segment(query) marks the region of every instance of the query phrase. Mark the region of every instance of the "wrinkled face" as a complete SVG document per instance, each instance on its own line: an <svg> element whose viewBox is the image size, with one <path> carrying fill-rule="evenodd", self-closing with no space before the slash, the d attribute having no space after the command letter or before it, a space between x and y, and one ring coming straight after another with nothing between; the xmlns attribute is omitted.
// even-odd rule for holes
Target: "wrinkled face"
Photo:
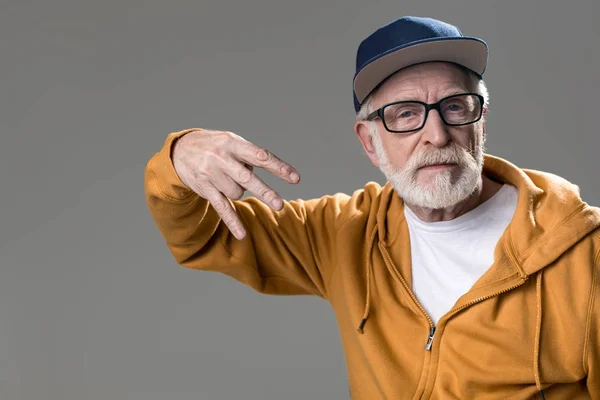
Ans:
<svg viewBox="0 0 600 400"><path fill-rule="evenodd" d="M379 167L400 195L407 203L426 208L438 209L450 207L465 199L473 193L481 182L481 173L483 165L483 148L485 129L485 123L481 120L473 124L455 127L445 125L436 110L430 110L425 127L420 130L406 134L392 133L386 130L381 120L377 118L373 122L363 121L365 128L357 128L357 132L367 130L377 134L373 135L374 154L369 154L374 164ZM417 65L400 71L388 79L373 95L372 108L374 110L390 102L402 100L417 100L427 103L434 103L441 99L450 95L476 91L476 84L464 71L452 64L436 62Z"/></svg>

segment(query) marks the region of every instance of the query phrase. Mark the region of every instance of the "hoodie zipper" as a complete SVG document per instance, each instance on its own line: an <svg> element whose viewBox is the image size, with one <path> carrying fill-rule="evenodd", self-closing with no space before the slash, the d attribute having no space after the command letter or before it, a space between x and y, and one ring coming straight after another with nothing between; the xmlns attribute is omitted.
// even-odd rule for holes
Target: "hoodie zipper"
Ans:
<svg viewBox="0 0 600 400"><path fill-rule="evenodd" d="M492 294L480 297L473 300L461 306L451 310L444 316L449 318L449 317L479 302L486 300L490 298L495 297L514 289L522 285L527 281L528 277L521 277L521 280L517 283Z"/></svg>
<svg viewBox="0 0 600 400"><path fill-rule="evenodd" d="M429 334L427 338L426 347L429 350L431 348L431 344L429 342L433 340L433 336L435 332L435 325L432 320L418 300L397 268L386 249L383 253L385 257L391 266L404 287L406 291L412 299L415 304L426 318L429 324L430 328Z"/></svg>
<svg viewBox="0 0 600 400"><path fill-rule="evenodd" d="M432 346L435 333L436 329L435 325L430 317L418 300L412 291L403 277L398 270L395 264L387 251L383 252L386 258L404 287L406 291L412 299L415 304L426 318L429 324L429 330L428 335L426 339L424 348L428 351L430 351Z"/></svg>
<svg viewBox="0 0 600 400"><path fill-rule="evenodd" d="M406 291L428 322L429 326L429 330L424 347L426 351L422 370L429 369L431 358L431 350L434 338L436 327L431 318L420 303L397 268L384 245L382 253L383 253L385 261L390 265ZM427 386L427 382L429 378L430 372L427 372L426 376L423 376L423 371L418 383L418 391L423 390L419 396L421 399Z"/></svg>
<svg viewBox="0 0 600 400"><path fill-rule="evenodd" d="M467 303L462 306L450 311L447 315L449 317L468 307L477 303L485 300L499 295L505 293L518 287L522 285L528 278L522 278L522 280L518 283L502 290L493 294L480 297L471 301ZM426 342L425 347L426 350L430 351L432 346L433 341L436 329L436 326L431 326L429 332Z"/></svg>
<svg viewBox="0 0 600 400"><path fill-rule="evenodd" d="M512 290L522 285L527 281L528 277L527 276L521 277L520 281L501 290L485 296L480 297L468 302L461 306L451 310L440 318L446 319L446 320L457 313L479 302L495 297ZM424 400L431 397L425 395L428 383L432 374L432 372L430 368L425 384L424 391L419 399ZM433 342L433 338L435 333L435 327L430 328L430 333L426 347L427 351L431 349L431 342ZM437 366L435 372L433 372L433 376L437 375ZM433 387L429 389L429 393L433 392Z"/></svg>
<svg viewBox="0 0 600 400"><path fill-rule="evenodd" d="M429 335L426 342L425 347L426 350L431 350L432 345L436 328L435 327L431 327L430 330Z"/></svg>
<svg viewBox="0 0 600 400"><path fill-rule="evenodd" d="M436 327L432 320L409 287L402 275L401 275L387 250L382 252L393 269L406 291L425 317L429 323L430 327L425 344L425 349L430 353L432 346L436 330ZM477 303L502 294L514 289L524 284L527 280L529 276L522 276L520 281L501 290L488 295L476 298L461 306L451 310L441 318L447 319L459 312ZM424 390L427 389L427 383L431 374L431 370L429 370L427 374ZM423 392L420 397L421 399L425 399L425 392Z"/></svg>

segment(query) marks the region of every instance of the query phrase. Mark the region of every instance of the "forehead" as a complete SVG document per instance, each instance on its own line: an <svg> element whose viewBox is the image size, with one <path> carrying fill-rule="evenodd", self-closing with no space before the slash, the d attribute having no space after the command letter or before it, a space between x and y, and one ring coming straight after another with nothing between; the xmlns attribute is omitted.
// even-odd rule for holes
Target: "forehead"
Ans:
<svg viewBox="0 0 600 400"><path fill-rule="evenodd" d="M470 91L470 78L466 71L455 65L450 63L438 62L431 62L412 66L402 70L389 77L377 90L374 94L373 100L377 106L382 105L388 102L400 100L419 100L427 102L436 101L443 97L453 94Z"/></svg>

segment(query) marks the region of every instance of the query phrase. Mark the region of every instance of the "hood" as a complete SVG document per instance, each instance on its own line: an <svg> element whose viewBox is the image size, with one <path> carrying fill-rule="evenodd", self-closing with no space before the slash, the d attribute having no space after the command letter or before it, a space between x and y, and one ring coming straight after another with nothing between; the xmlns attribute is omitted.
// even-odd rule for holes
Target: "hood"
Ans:
<svg viewBox="0 0 600 400"><path fill-rule="evenodd" d="M506 160L487 155L485 156L484 173L498 180L516 186L519 192L517 207L513 218L506 231L507 251L527 276L534 274L551 263L589 234L600 226L600 208L590 206L581 199L579 187L554 174L528 169L520 169Z"/></svg>

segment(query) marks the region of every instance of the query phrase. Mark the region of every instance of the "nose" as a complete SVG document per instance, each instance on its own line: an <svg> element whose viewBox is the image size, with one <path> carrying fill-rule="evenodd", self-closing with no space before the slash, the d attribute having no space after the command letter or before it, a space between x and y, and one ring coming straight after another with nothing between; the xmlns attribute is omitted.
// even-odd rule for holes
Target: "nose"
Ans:
<svg viewBox="0 0 600 400"><path fill-rule="evenodd" d="M431 109L429 112L425 126L422 128L423 130L422 140L433 145L437 147L442 147L446 145L450 140L450 136L446 126L443 121L438 111L439 110Z"/></svg>

